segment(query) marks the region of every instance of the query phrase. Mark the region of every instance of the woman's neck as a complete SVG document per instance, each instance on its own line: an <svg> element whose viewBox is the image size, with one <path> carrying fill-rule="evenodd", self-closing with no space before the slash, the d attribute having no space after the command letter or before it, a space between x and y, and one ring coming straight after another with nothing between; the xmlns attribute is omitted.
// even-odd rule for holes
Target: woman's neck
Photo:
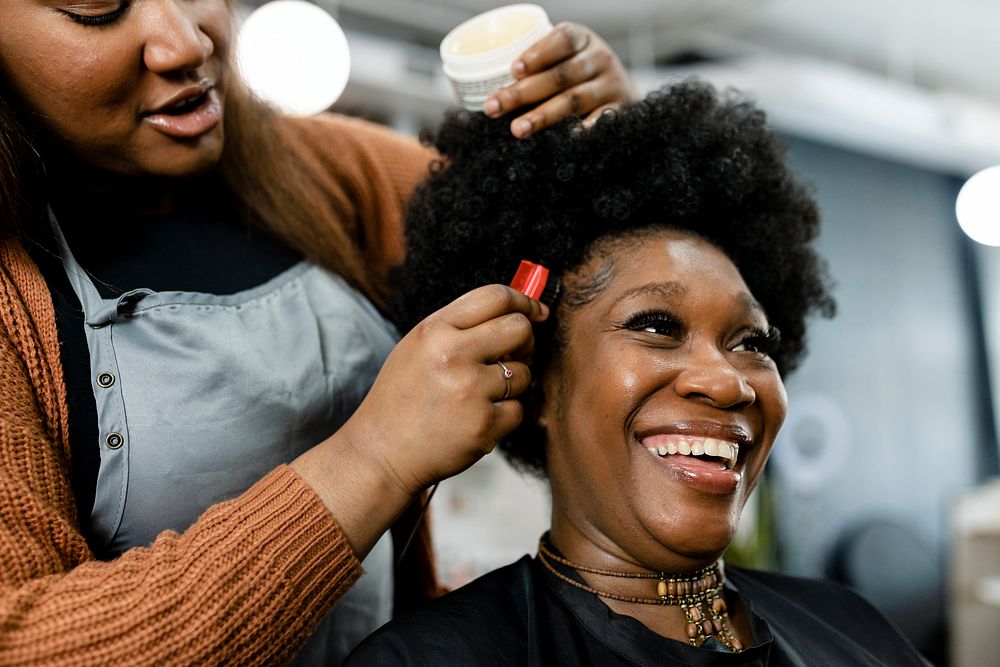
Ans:
<svg viewBox="0 0 1000 667"><path fill-rule="evenodd" d="M47 156L46 163L49 197L54 209L69 208L73 210L98 210L135 215L166 215L175 208L178 197L187 191L195 189L198 179L188 179L184 180L120 174L94 167L72 156L55 153L53 158Z"/></svg>
<svg viewBox="0 0 1000 667"><path fill-rule="evenodd" d="M577 569L579 575L590 589L618 597L652 599L658 598L661 573L667 579L688 575L711 565L717 561L718 555L694 558L672 553L665 546L659 545L660 554L638 558L593 526L582 527L554 507L552 524L547 542L567 560L587 568L640 575L636 578L598 574ZM685 643L689 641L689 619L680 606L648 604L620 600L598 595L599 599L616 613L632 617L659 635ZM746 646L749 639L749 627L738 602L725 596L731 608L735 607L734 629ZM641 551L649 550L648 544Z"/></svg>
<svg viewBox="0 0 1000 667"><path fill-rule="evenodd" d="M619 535L612 536L593 522L554 502L551 515L550 541L567 559L595 568L630 572L665 573L680 575L691 573L711 565L719 559L722 553L692 554L680 553L666 544L656 540L639 527L624 528Z"/></svg>

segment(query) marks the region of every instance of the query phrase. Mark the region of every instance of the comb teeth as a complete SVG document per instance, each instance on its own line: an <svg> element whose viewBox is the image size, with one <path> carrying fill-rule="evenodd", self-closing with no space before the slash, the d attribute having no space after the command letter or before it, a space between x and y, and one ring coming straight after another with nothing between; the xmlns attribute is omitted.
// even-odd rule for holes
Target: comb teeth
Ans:
<svg viewBox="0 0 1000 667"><path fill-rule="evenodd" d="M553 276L547 281L543 291L538 300L542 303L551 308L558 297L561 290L561 284L558 278Z"/></svg>
<svg viewBox="0 0 1000 667"><path fill-rule="evenodd" d="M510 286L531 298L539 301L548 306L552 305L559 293L559 280L553 276L550 280L550 273L548 268L540 264L535 263L522 259Z"/></svg>

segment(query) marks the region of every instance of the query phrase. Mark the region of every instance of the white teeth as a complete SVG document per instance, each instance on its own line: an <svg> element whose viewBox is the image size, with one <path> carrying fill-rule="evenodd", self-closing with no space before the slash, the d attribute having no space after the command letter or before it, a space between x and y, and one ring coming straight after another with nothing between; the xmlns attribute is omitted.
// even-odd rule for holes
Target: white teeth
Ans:
<svg viewBox="0 0 1000 667"><path fill-rule="evenodd" d="M739 449L737 445L730 443L720 442L719 449L719 456L726 459L727 468L732 469L735 467L737 461Z"/></svg>
<svg viewBox="0 0 1000 667"><path fill-rule="evenodd" d="M702 440L691 441L683 439L677 441L671 440L665 446L653 447L647 447L648 451L655 456L662 457L675 454L700 456L705 455L721 458L725 460L726 467L731 470L735 468L739 453L739 445L711 438L706 438Z"/></svg>
<svg viewBox="0 0 1000 667"><path fill-rule="evenodd" d="M709 438L704 441L704 454L711 456L719 456L719 441Z"/></svg>

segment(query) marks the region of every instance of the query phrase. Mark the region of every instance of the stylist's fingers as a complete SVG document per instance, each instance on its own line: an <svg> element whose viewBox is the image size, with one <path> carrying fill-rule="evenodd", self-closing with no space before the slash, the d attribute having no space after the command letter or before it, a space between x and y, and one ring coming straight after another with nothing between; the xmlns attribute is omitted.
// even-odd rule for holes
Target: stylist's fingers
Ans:
<svg viewBox="0 0 1000 667"><path fill-rule="evenodd" d="M600 51L590 54L582 54L564 49L550 51L559 57L554 57L542 67L534 67L518 80L496 92L491 99L497 101L497 105L486 104L485 110L488 115L495 116L547 99L582 82L596 77L615 56L609 51ZM566 39L556 39L568 33L558 28L541 41L538 46L552 42L560 46L572 46ZM538 47L534 47L525 54L533 52ZM516 61L514 66L515 70L521 61Z"/></svg>
<svg viewBox="0 0 1000 667"><path fill-rule="evenodd" d="M521 313L511 313L490 320L463 332L466 339L466 347L476 359L487 362L508 357L518 360L529 360L534 349L533 324Z"/></svg>
<svg viewBox="0 0 1000 667"><path fill-rule="evenodd" d="M511 130L514 135L520 138L528 136L557 123L569 115L582 116L605 101L601 96L600 84L594 80L578 85L574 88L552 98L534 109L511 122Z"/></svg>
<svg viewBox="0 0 1000 667"><path fill-rule="evenodd" d="M600 40L588 27L572 22L560 22L549 33L521 54L520 58L512 64L512 73L518 80L545 71L587 49L594 40Z"/></svg>
<svg viewBox="0 0 1000 667"><path fill-rule="evenodd" d="M526 364L511 360L504 360L484 365L480 374L482 386L490 388L489 397L496 403L514 399L526 391L531 383L531 376L530 371Z"/></svg>
<svg viewBox="0 0 1000 667"><path fill-rule="evenodd" d="M532 323L548 317L547 307L504 285L489 285L472 291L419 322L397 345L389 355L368 394L345 427L352 441L363 443L386 476L407 493L413 494L431 483L461 471L494 448L497 440L516 426L522 411L513 396L521 395L531 382L528 367L521 363L533 344ZM512 371L506 378L498 359Z"/></svg>
<svg viewBox="0 0 1000 667"><path fill-rule="evenodd" d="M616 110L620 109L620 105L616 104L606 104L596 109L586 116L583 122L583 125L588 128L592 127L605 112L617 111Z"/></svg>
<svg viewBox="0 0 1000 667"><path fill-rule="evenodd" d="M515 400L506 400L495 404L494 408L495 412L495 419L494 424L496 431L496 439L498 440L515 429L522 421L524 414L524 409L521 403Z"/></svg>
<svg viewBox="0 0 1000 667"><path fill-rule="evenodd" d="M523 53L512 69L518 81L491 95L483 108L490 117L497 117L520 108L546 101L543 105L516 118L511 124L511 132L521 139L572 115L584 116L606 106L619 106L638 98L638 91L633 80L617 56L605 41L586 27L575 23L561 23L543 39Z"/></svg>
<svg viewBox="0 0 1000 667"><path fill-rule="evenodd" d="M470 329L495 318L512 313L519 313L532 322L540 322L547 318L549 311L548 307L505 285L495 284L481 287L470 291L428 317L427 321L440 322L459 329Z"/></svg>

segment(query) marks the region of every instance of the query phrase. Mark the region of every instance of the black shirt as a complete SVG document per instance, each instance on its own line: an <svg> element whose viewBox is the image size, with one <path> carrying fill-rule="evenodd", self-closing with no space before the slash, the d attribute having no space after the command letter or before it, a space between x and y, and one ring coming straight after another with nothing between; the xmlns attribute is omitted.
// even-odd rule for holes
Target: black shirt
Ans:
<svg viewBox="0 0 1000 667"><path fill-rule="evenodd" d="M360 665L511 666L574 665L595 667L685 665L724 667L738 665L861 666L865 665L924 666L928 664L883 616L856 594L834 583L726 567L727 588L740 597L748 611L754 636L754 644L739 654L694 647L657 635L633 618L615 613L594 595L564 583L527 555L517 562L482 577L417 611L403 616L378 630L354 651L345 664L351 667ZM559 566L567 574L579 579L574 571Z"/></svg>

